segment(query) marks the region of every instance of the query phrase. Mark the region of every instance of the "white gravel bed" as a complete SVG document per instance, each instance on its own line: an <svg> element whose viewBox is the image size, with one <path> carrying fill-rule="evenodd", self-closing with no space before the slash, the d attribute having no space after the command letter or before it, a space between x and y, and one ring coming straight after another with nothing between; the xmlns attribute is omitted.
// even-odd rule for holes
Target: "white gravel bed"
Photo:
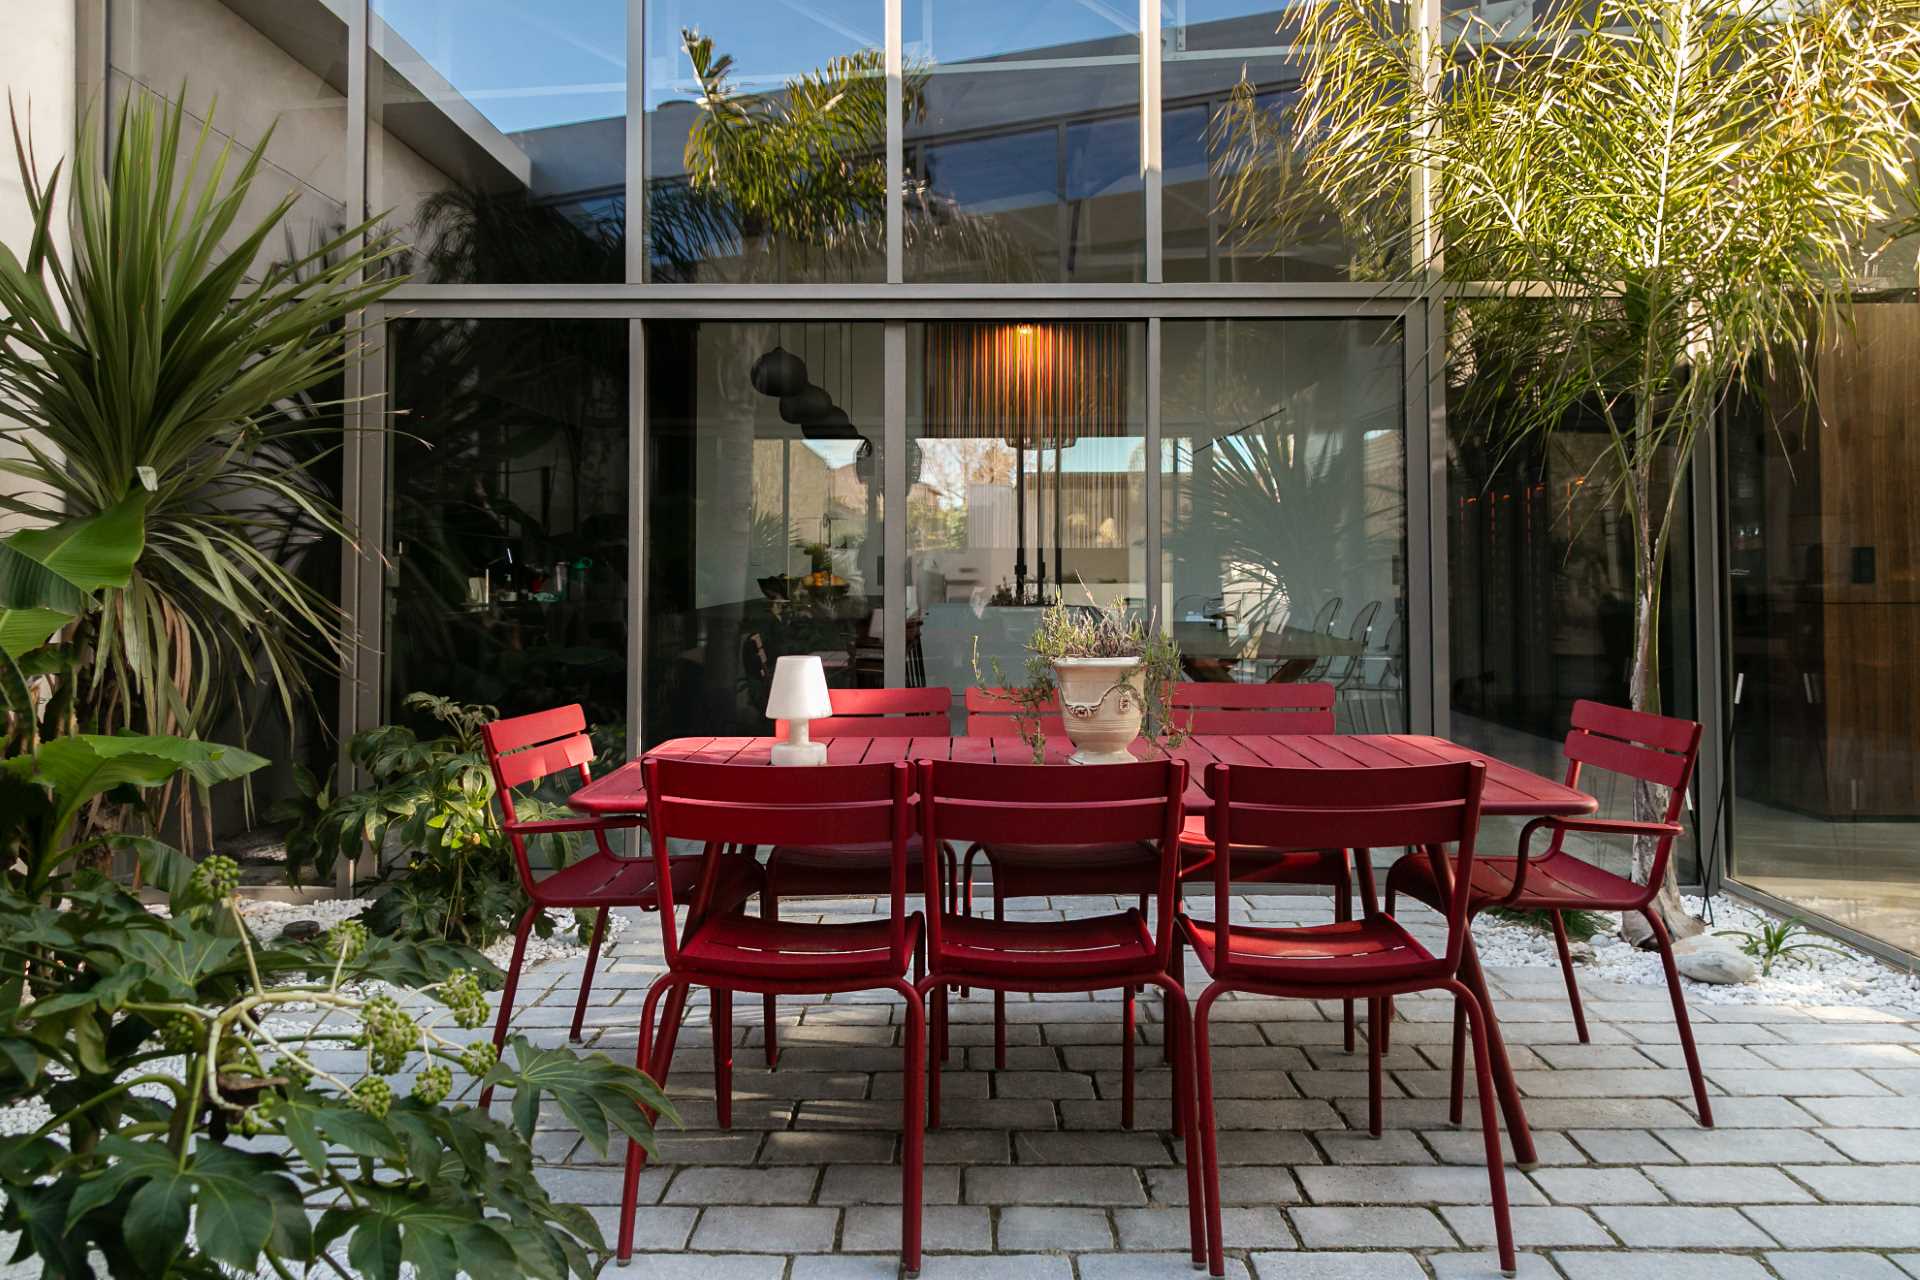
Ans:
<svg viewBox="0 0 1920 1280"><path fill-rule="evenodd" d="M1920 974L1892 965L1830 937L1807 930L1793 939L1832 947L1838 952L1808 952L1776 961L1772 973L1740 984L1711 984L1682 979L1688 1001L1704 1005L1778 1004L1819 1008L1863 1006L1920 1017ZM1483 915L1472 927L1481 959L1488 966L1558 967L1556 948L1551 933ZM1610 932L1593 938L1593 959L1576 965L1581 977L1664 988L1665 978L1658 952L1639 950ZM1723 895L1714 897L1709 934L1735 930L1755 933L1778 917ZM1706 904L1698 897L1684 898L1689 912L1704 919ZM1618 913L1596 913L1617 923ZM1742 939L1727 939L1736 946Z"/></svg>
<svg viewBox="0 0 1920 1280"><path fill-rule="evenodd" d="M294 920L316 921L323 930L363 912L371 904L368 898L340 898L298 903L261 899L244 902L241 910L256 936L270 941ZM572 911L553 910L546 913L553 926L553 933L544 939L535 934L529 938L526 956L527 965L585 958L587 948L579 942ZM483 954L504 971L511 959L513 942L510 934L484 949ZM624 931L628 924L622 913L609 913L607 945Z"/></svg>

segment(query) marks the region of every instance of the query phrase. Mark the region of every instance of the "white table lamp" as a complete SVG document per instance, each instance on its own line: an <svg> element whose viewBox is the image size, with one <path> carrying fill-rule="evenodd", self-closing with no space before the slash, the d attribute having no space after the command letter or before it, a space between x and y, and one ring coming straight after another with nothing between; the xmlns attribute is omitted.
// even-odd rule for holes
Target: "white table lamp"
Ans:
<svg viewBox="0 0 1920 1280"><path fill-rule="evenodd" d="M766 713L770 719L786 721L788 737L771 748L771 762L775 765L819 765L825 763L826 751L824 744L811 742L809 735L809 721L832 715L832 708L821 659L814 655L788 655L777 658Z"/></svg>

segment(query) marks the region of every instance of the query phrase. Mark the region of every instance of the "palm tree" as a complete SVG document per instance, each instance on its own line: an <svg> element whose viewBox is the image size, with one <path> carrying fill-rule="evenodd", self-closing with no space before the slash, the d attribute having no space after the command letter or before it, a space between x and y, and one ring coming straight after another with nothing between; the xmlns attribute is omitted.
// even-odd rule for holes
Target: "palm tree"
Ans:
<svg viewBox="0 0 1920 1280"><path fill-rule="evenodd" d="M1907 0L1606 0L1554 6L1517 31L1496 31L1469 15L1456 38L1438 45L1392 0L1326 0L1301 19L1308 66L1283 134L1258 135L1230 115L1223 122L1251 147L1293 144L1295 152L1226 176L1226 207L1246 226L1276 237L1330 206L1351 234L1396 233L1391 209L1415 173L1411 275L1460 300L1452 325L1455 351L1472 350L1474 384L1500 405L1497 448L1520 450L1582 415L1598 415L1607 435L1611 492L1632 527L1635 589L1630 695L1636 709L1660 710L1660 581L1686 488L1687 464L1729 397L1783 366L1803 369L1826 335L1847 321L1850 283L1885 244L1885 224L1913 182L1916 101L1920 101L1920 27ZM1698 931L1680 906L1671 871L1659 905L1673 927ZM1665 803L1657 788L1640 788L1635 813L1652 817ZM1392 262L1392 244L1376 246L1365 260ZM1644 876L1652 850L1638 848L1635 871ZM1291 184L1276 192L1272 175L1285 169Z"/></svg>

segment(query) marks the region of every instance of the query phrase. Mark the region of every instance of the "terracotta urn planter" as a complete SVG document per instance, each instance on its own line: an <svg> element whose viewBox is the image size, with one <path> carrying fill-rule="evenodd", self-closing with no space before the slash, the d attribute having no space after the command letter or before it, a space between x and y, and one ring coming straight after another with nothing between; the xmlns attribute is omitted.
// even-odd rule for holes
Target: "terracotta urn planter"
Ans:
<svg viewBox="0 0 1920 1280"><path fill-rule="evenodd" d="M1066 732L1076 749L1068 761L1075 764L1131 763L1136 759L1128 749L1141 730L1145 709L1138 687L1137 674L1143 659L1137 657L1059 658L1053 664L1058 682ZM1115 687L1130 679L1134 687Z"/></svg>

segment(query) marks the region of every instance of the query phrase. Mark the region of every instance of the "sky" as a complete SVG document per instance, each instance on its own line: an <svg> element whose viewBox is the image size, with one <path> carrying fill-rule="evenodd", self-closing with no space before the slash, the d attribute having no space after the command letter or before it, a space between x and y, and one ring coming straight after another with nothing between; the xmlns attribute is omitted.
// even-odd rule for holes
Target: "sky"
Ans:
<svg viewBox="0 0 1920 1280"><path fill-rule="evenodd" d="M625 114L627 0L374 0L373 10L505 133ZM885 36L882 0L647 0L648 105L686 96L689 68L679 42L682 28L698 29L735 58L737 80L743 88L772 87L835 56L880 46ZM1115 35L1137 10L1135 0L903 0L903 31L908 57L953 62ZM1281 0L1162 0L1166 21L1194 23L1273 10Z"/></svg>

